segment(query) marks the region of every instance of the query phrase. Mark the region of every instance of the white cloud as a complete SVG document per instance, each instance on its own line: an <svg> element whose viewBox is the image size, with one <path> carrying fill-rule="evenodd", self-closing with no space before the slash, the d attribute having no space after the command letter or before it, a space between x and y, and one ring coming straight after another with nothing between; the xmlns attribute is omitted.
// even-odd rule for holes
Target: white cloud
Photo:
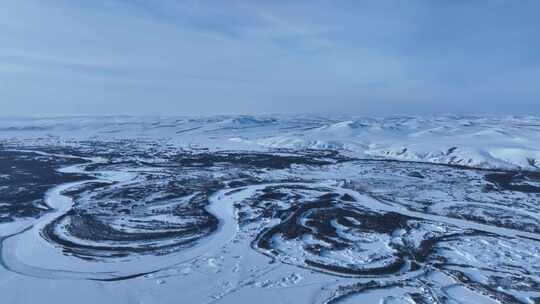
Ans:
<svg viewBox="0 0 540 304"><path fill-rule="evenodd" d="M540 111L540 105L531 110L531 101L536 100L538 91L533 80L540 77L539 43L525 39L538 24L530 13L536 4L509 7L495 4L427 4L421 1L401 2L357 1L233 1L229 2L108 0L104 1L30 0L26 1L6 0L0 14L0 104L6 113L23 114L28 110L51 113L107 114L111 113L176 114L229 112L352 111L361 113L461 111L476 100L476 110L486 108L487 101L498 103L497 111ZM490 13L481 14L485 6L491 6L488 11L511 11L522 18L493 18Z"/></svg>

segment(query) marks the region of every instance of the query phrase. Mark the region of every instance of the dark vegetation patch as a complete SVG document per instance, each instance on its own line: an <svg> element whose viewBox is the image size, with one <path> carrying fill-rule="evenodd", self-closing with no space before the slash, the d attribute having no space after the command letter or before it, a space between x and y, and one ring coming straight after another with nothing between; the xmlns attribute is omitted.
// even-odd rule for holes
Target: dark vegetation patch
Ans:
<svg viewBox="0 0 540 304"><path fill-rule="evenodd" d="M350 161L351 159L341 156L333 151L327 151L309 150L307 151L294 153L277 151L273 152L236 152L230 151L194 153L185 153L175 156L172 160L182 166L189 167L209 167L223 165L237 166L241 167L254 168L284 169L289 168L293 165L301 165L320 166L332 164L338 162Z"/></svg>
<svg viewBox="0 0 540 304"><path fill-rule="evenodd" d="M35 153L12 151L0 150L0 222L6 222L13 221L18 218L29 217L36 217L40 215L48 209L44 201L44 196L47 190L59 184L81 180L89 178L80 175L61 173L55 170L61 167L80 163L84 163L82 160L66 158L39 155Z"/></svg>
<svg viewBox="0 0 540 304"><path fill-rule="evenodd" d="M494 183L502 190L521 192L528 193L540 193L540 184L540 172L520 171L516 171L512 172L506 172L494 173L486 174L485 178L490 182Z"/></svg>

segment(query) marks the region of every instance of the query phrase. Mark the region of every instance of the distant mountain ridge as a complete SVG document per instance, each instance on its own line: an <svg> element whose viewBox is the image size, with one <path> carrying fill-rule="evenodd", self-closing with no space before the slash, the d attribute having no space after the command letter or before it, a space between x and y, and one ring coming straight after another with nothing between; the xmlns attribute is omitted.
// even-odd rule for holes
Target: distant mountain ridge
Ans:
<svg viewBox="0 0 540 304"><path fill-rule="evenodd" d="M221 116L198 117L93 116L40 118L0 118L0 137L2 141L62 139L73 141L93 139L107 140L128 139L154 139L181 147L204 147L217 150L226 149L259 150L284 149L335 149L353 157L391 159L461 165L470 167L538 170L540 166L540 117L530 116L481 117L477 116L394 116L378 118L346 116L282 115L219 115Z"/></svg>

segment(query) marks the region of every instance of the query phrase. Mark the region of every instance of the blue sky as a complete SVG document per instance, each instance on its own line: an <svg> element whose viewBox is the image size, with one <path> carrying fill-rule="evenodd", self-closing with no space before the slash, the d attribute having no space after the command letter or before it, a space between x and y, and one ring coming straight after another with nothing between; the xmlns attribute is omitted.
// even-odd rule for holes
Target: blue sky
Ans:
<svg viewBox="0 0 540 304"><path fill-rule="evenodd" d="M540 114L540 6L538 1L488 0L362 1L319 0L307 1L200 1L154 0L3 0L0 9L0 104L4 115L63 115L122 114L189 115L227 113L349 113L365 115L447 113L468 114Z"/></svg>

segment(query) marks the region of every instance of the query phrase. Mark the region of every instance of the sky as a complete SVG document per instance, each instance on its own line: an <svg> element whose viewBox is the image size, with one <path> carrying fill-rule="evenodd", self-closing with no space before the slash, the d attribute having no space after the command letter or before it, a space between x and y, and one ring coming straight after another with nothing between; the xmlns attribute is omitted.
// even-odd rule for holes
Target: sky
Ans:
<svg viewBox="0 0 540 304"><path fill-rule="evenodd" d="M91 0L2 0L0 6L0 115L194 115L296 113L379 115L448 113L455 114L540 114L540 0L489 0L361 1L351 0L267 1Z"/></svg>

